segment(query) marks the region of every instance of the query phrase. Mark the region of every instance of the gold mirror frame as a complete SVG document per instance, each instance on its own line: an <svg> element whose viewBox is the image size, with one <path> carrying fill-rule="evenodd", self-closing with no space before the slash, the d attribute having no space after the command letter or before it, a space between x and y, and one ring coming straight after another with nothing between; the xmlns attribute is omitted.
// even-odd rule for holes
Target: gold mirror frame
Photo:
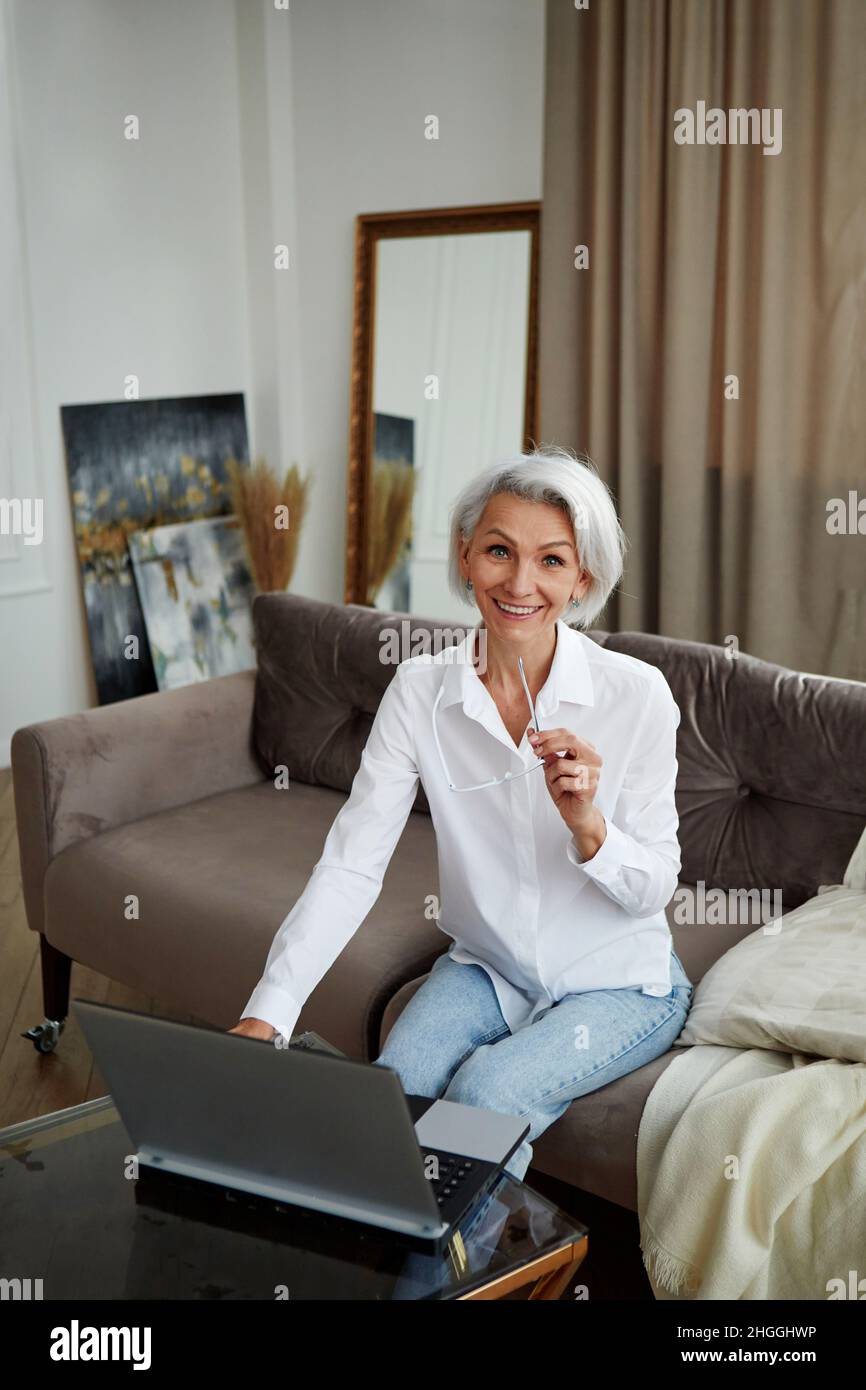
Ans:
<svg viewBox="0 0 866 1390"><path fill-rule="evenodd" d="M376 298L376 246L381 239L521 230L530 231L530 262L523 450L532 449L537 434L538 289L541 204L537 201L488 205L360 215L356 218L354 300L352 348L345 602L366 605L367 583L367 519L373 440L373 344Z"/></svg>

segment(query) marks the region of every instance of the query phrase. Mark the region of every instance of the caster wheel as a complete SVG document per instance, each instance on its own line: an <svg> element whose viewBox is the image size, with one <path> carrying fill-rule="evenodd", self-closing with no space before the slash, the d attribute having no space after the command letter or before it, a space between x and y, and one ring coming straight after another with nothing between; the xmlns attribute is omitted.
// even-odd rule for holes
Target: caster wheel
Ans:
<svg viewBox="0 0 866 1390"><path fill-rule="evenodd" d="M53 1052L56 1048L64 1027L65 1021L46 1020L41 1024L33 1027L21 1035L32 1042L38 1053L47 1054Z"/></svg>

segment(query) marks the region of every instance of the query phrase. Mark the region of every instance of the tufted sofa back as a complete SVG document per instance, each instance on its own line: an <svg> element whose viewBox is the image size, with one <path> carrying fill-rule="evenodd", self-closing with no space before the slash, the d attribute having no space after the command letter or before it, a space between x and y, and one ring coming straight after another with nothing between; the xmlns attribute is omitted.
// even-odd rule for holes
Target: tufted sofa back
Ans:
<svg viewBox="0 0 866 1390"><path fill-rule="evenodd" d="M866 684L798 673L744 654L730 660L723 647L641 633L589 630L591 639L661 668L680 709L677 793L683 882L730 890L747 886L780 891L786 912L815 894L820 883L839 883L866 821ZM468 628L444 621L282 594L258 595L253 609L258 663L253 724L255 753L267 777L283 764L295 780L349 792L379 702L399 661L418 652L425 633L429 651L463 639ZM424 789L419 787L415 810L428 811Z"/></svg>

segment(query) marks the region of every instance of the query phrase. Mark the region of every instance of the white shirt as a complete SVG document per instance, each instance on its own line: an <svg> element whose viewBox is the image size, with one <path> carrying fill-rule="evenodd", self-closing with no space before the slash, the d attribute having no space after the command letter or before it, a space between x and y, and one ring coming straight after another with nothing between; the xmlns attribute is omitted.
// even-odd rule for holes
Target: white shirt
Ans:
<svg viewBox="0 0 866 1390"><path fill-rule="evenodd" d="M263 973L242 1015L261 1018L289 1038L307 997L349 941L379 897L384 873L414 803L419 775L426 792L437 842L441 930L452 940L451 958L480 965L492 980L504 1018L512 1032L532 1021L538 1012L573 992L634 987L652 995L669 993L671 937L664 910L677 887L680 864L675 796L678 708L661 670L631 656L610 650L558 619L553 665L535 703L541 729L565 727L593 744L603 760L594 803L606 821L606 839L592 858L584 862L550 795L541 766L513 781L475 791L450 791L434 739L430 713L441 685L436 724L448 771L458 787L466 787L538 763L525 734L518 749L507 732L497 706L472 665L473 630L461 644L401 661L380 702L349 796L333 823L305 889L276 933ZM436 885L418 883L418 912Z"/></svg>

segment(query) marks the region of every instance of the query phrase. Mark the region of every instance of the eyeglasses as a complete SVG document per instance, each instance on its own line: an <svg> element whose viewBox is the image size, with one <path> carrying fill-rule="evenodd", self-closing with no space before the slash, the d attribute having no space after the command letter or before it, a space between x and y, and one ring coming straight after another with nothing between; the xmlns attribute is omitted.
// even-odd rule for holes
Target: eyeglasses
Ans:
<svg viewBox="0 0 866 1390"><path fill-rule="evenodd" d="M533 766L515 774L508 772L503 777L466 787L459 787L455 785L449 773L439 738L436 719L438 705L444 691L444 683L440 688L433 706L432 715L433 734L443 771L450 790L456 792L464 792L478 790L516 780L521 777L544 766L544 761L540 760ZM536 733L540 733L537 715L525 675L522 658L518 656L518 669L532 717L532 722Z"/></svg>

